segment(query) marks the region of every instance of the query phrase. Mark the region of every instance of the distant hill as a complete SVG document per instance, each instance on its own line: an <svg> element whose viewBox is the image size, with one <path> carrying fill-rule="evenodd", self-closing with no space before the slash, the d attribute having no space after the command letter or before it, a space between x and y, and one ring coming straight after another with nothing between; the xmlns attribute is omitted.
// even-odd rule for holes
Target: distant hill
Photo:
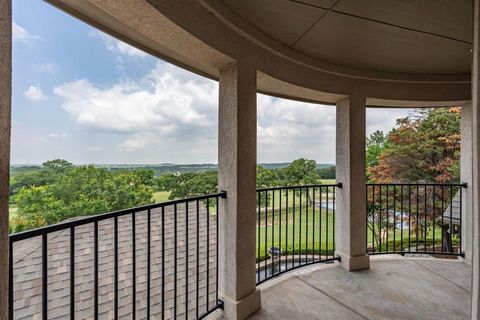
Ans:
<svg viewBox="0 0 480 320"><path fill-rule="evenodd" d="M182 173L187 172L205 171L218 169L218 164L177 164L165 163L163 164L94 164L94 166L114 171L121 170L128 170L141 169L154 170L156 175L160 175L167 172L178 172ZM33 164L23 165L17 165L13 164L11 167L11 175L13 176L18 173L38 170L42 166ZM289 162L285 162L281 163L260 163L261 166L270 169L276 169L283 168L289 165ZM318 169L329 167L335 165L322 163L317 165Z"/></svg>

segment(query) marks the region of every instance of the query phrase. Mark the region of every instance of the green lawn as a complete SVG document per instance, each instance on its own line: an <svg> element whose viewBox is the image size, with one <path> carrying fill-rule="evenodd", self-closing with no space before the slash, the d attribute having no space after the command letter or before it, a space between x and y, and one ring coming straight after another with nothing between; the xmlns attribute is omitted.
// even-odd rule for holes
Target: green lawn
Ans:
<svg viewBox="0 0 480 320"><path fill-rule="evenodd" d="M18 208L14 205L10 205L9 210L9 219L12 219L16 214L18 210Z"/></svg>
<svg viewBox="0 0 480 320"><path fill-rule="evenodd" d="M271 203L266 211L264 207L260 208L260 214L257 207L257 230L256 234L257 254L257 258L261 259L269 255L267 249L274 246L280 248L289 254L309 253L319 253L320 249L324 255L328 251L331 255L334 245L334 214L330 208L327 215L326 209L320 209L312 204L308 205L305 199L301 203L301 209L299 196L295 197L295 207L293 207L293 193L289 191L288 207L287 211L286 204L287 200L285 194L279 197L280 192L275 192L275 206ZM317 201L320 199L316 196Z"/></svg>
<svg viewBox="0 0 480 320"><path fill-rule="evenodd" d="M153 198L155 202L155 203L159 203L164 202L169 200L170 192L168 191L159 191L154 193Z"/></svg>

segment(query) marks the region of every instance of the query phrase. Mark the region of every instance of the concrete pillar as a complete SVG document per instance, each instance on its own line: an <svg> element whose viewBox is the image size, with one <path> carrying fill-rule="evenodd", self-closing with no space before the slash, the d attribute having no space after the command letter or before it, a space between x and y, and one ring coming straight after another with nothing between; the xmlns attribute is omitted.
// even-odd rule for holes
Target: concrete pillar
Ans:
<svg viewBox="0 0 480 320"><path fill-rule="evenodd" d="M224 302L224 316L228 319L244 319L255 311L260 308L260 292L256 289L255 270L256 253L255 248L256 226L256 83L256 69L249 65L235 64L220 72L219 96L219 189L227 191L227 199L221 201L221 211L219 229L219 291L221 298Z"/></svg>
<svg viewBox="0 0 480 320"><path fill-rule="evenodd" d="M11 119L11 84L12 42L12 36L11 29L12 25L11 14L11 0L0 0L0 319L7 319L8 307L8 246L9 186L10 145Z"/></svg>
<svg viewBox="0 0 480 320"><path fill-rule="evenodd" d="M460 169L460 182L467 183L467 188L462 190L462 227L461 231L462 243L462 249L465 254L464 261L471 266L472 260L472 245L473 241L472 236L472 214L473 210L472 193L472 180L473 176L472 157L473 148L472 141L472 121L472 103L461 105L461 146Z"/></svg>
<svg viewBox="0 0 480 320"><path fill-rule="evenodd" d="M473 54L472 73L472 98L473 132L473 153L472 160L473 174L472 181L473 207L472 224L473 228L472 257L472 282L471 319L479 319L480 317L480 227L479 211L480 203L480 172L479 168L480 162L480 107L479 103L480 93L480 79L479 79L480 65L480 0L474 0L473 16L474 20Z"/></svg>
<svg viewBox="0 0 480 320"><path fill-rule="evenodd" d="M336 103L336 180L344 186L338 189L336 199L337 203L336 207L335 234L336 254L341 257L340 266L350 271L369 268L369 257L366 253L366 191L365 169L366 109L366 98L354 95Z"/></svg>

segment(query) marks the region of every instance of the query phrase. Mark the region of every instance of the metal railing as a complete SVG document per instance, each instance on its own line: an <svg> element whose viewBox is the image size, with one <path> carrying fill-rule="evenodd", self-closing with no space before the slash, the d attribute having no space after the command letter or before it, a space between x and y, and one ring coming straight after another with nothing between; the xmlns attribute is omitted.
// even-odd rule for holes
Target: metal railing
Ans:
<svg viewBox="0 0 480 320"><path fill-rule="evenodd" d="M131 318L202 318L223 305L218 298L218 199L226 197L226 192L214 194L173 201L82 218L11 235L9 245L9 319L42 317L42 319L56 318L118 318L124 316Z"/></svg>
<svg viewBox="0 0 480 320"><path fill-rule="evenodd" d="M258 284L278 275L296 268L320 262L331 262L338 259L335 255L335 205L336 189L341 188L341 184L331 184L329 185L315 185L267 188L257 190L257 262L256 275Z"/></svg>
<svg viewBox="0 0 480 320"><path fill-rule="evenodd" d="M394 183L390 184L367 184L367 208L366 212L367 226L367 254L386 254L390 253L405 254L425 254L456 255L463 256L461 235L462 221L462 190L468 186L463 184Z"/></svg>

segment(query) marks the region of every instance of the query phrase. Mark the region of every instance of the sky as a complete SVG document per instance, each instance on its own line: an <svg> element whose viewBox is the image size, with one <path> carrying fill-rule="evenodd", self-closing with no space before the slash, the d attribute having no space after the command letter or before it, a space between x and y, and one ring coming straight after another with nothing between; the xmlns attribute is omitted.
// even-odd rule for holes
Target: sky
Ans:
<svg viewBox="0 0 480 320"><path fill-rule="evenodd" d="M104 164L217 163L218 83L172 65L117 40L41 1L13 0L13 91L11 164L37 164L60 157L76 164ZM288 162L301 157L313 159L320 163L335 163L335 107L294 101L257 94L257 159L259 163L274 162ZM397 119L408 115L413 109L367 109L367 135L376 130L390 131Z"/></svg>

